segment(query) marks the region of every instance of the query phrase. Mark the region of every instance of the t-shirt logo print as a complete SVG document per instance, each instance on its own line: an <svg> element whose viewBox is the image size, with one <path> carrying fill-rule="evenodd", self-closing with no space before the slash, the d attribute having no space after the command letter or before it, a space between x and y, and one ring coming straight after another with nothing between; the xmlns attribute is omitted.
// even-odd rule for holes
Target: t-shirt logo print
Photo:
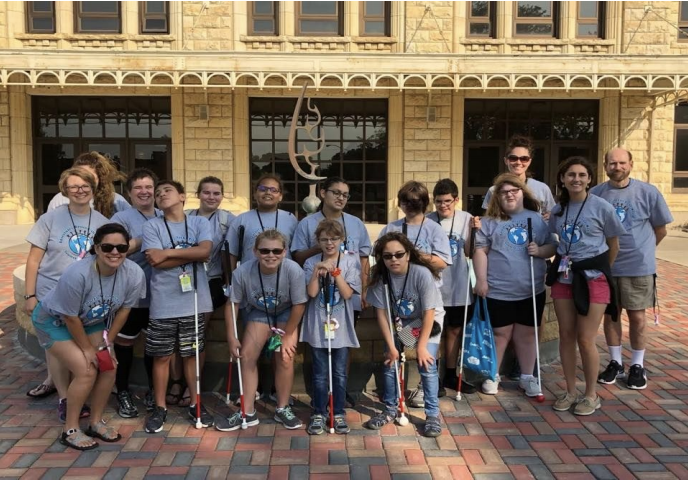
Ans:
<svg viewBox="0 0 688 482"><path fill-rule="evenodd" d="M71 252L76 255L77 259L83 259L89 251L92 245L91 239L88 235L82 234L77 232L69 238L68 245Z"/></svg>
<svg viewBox="0 0 688 482"><path fill-rule="evenodd" d="M273 294L267 295L264 297L260 294L255 297L258 306L264 309L275 310L280 304L280 297Z"/></svg>
<svg viewBox="0 0 688 482"><path fill-rule="evenodd" d="M580 228L576 223L576 225L570 224L563 224L561 230L561 235L562 239L573 244L579 242L582 236Z"/></svg>
<svg viewBox="0 0 688 482"><path fill-rule="evenodd" d="M86 319L90 322L106 319L109 315L112 308L115 303L111 300L107 300L103 303L99 296L90 300L87 304L89 309L86 313Z"/></svg>
<svg viewBox="0 0 688 482"><path fill-rule="evenodd" d="M520 246L526 244L528 238L527 231L523 226L518 225L512 227L508 229L508 238L511 243Z"/></svg>
<svg viewBox="0 0 688 482"><path fill-rule="evenodd" d="M627 219L629 215L631 210L629 206L625 202L621 200L616 200L611 203L615 209L616 215L622 224Z"/></svg>
<svg viewBox="0 0 688 482"><path fill-rule="evenodd" d="M451 257L455 259L458 255L460 250L463 248L464 240L459 237L455 235L452 235L449 239L450 246L451 252Z"/></svg>
<svg viewBox="0 0 688 482"><path fill-rule="evenodd" d="M415 310L415 305L414 301L406 298L403 298L396 301L396 305L397 311L401 316L408 317L412 315Z"/></svg>

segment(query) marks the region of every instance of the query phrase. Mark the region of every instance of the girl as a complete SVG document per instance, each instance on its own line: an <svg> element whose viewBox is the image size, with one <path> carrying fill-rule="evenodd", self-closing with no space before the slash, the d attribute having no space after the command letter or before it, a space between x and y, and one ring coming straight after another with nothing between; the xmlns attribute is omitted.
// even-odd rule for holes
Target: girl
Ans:
<svg viewBox="0 0 688 482"><path fill-rule="evenodd" d="M312 348L313 372L313 413L307 430L310 435L318 435L323 433L327 425L329 380L328 375L328 334L330 335L334 406L328 409L334 413L333 427L338 434L347 434L350 430L345 418L345 404L347 381L348 348L356 348L360 346L355 332L353 296L361 290L361 281L358 256L341 252L340 246L345 237L343 228L336 220L322 220L315 229L315 235L322 252L311 257L304 263L305 279L308 280L307 290L310 300L308 304L300 341L309 343ZM329 324L334 330L328 329L326 308L329 304L331 317L338 322Z"/></svg>
<svg viewBox="0 0 688 482"><path fill-rule="evenodd" d="M476 295L487 298L487 306L494 334L497 353L497 367L502 361L507 344L512 341L522 371L518 385L530 397L536 397L540 391L538 381L533 376L536 359L531 281L530 276L530 256L534 257L534 276L536 299L537 324L540 325L545 303L545 292L544 279L546 268L546 259L554 255L556 241L549 233L547 225L539 213L539 204L522 179L512 174L503 174L496 179L495 194L490 201L486 215L481 221L482 226L476 237L476 247L474 262L477 281ZM481 388L484 393L492 395L497 394L500 381L498 374L495 380L486 379ZM528 242L528 219L532 225L532 242Z"/></svg>
<svg viewBox="0 0 688 482"><path fill-rule="evenodd" d="M115 379L115 364L114 352L110 347L127 318L131 307L147 294L144 271L135 263L125 258L129 247L129 236L125 228L119 224L111 223L99 227L95 234L89 256L81 262L72 264L66 269L55 287L44 296L33 312L32 319L40 344L71 373L73 378L68 388L67 397L70 402L63 431L60 440L61 444L80 450L89 450L98 446L93 437L109 442L117 442L121 437L114 427L109 426L101 419ZM84 433L79 428L79 409L90 395L92 402L90 426ZM96 356L97 350L108 350L104 357ZM111 367L105 367L110 357Z"/></svg>
<svg viewBox="0 0 688 482"><path fill-rule="evenodd" d="M393 333L390 333L386 307L389 302L394 324L401 327L421 321L421 327L418 333L416 346L418 367L425 390L425 406L426 422L423 434L428 437L438 437L442 431L439 416L438 388L439 384L436 361L438 352L444 315L443 304L436 282L439 278L438 270L426 259L422 257L411 241L404 234L397 232L390 232L378 239L374 249L376 263L372 270L371 287L368 294L371 305L375 307L378 323L385 339L387 347L383 378L384 387L383 402L386 407L383 412L371 418L368 423L369 429L379 429L396 418L398 403L394 365L399 359L399 350L403 349ZM385 299L385 285L389 286L390 299Z"/></svg>
<svg viewBox="0 0 688 482"><path fill-rule="evenodd" d="M611 275L611 268L619 249L618 236L626 233L613 206L603 199L588 193L593 177L593 170L587 160L581 157L571 157L562 163L558 172L558 186L561 193L559 203L553 210L553 215L549 220L550 231L559 235L557 254L548 274L547 283L552 286L551 293L559 324L560 352L567 390L554 404L554 410L567 411L575 405L574 414L583 416L593 414L601 405L596 389L597 371L599 363L599 355L595 341L599 326L605 311L616 321L617 315ZM576 344L580 350L586 386L584 398L578 401L576 386Z"/></svg>
<svg viewBox="0 0 688 482"><path fill-rule="evenodd" d="M289 399L293 381L298 325L304 313L307 299L304 272L297 263L285 258L287 243L285 236L275 229L268 229L257 236L254 247L254 259L242 263L232 275L231 303L226 305L225 314L229 347L231 356L241 357L241 364L244 393L255 393L258 383L257 362L265 343L269 341L268 352L274 352L276 361L275 380L277 401L274 419L291 430L301 427L302 423L293 413L289 404ZM234 336L233 304L240 304L247 307L242 314L245 326L241 342ZM242 422L241 413L237 412L227 419L219 420L216 426L219 431L231 431L240 428ZM253 397L244 397L244 405L248 426L256 426L259 422L255 409Z"/></svg>

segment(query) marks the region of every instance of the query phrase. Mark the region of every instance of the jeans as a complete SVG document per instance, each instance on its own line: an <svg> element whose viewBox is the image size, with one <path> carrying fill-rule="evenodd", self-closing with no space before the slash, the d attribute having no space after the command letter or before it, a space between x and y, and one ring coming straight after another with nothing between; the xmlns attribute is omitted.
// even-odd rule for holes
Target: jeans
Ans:
<svg viewBox="0 0 688 482"><path fill-rule="evenodd" d="M419 365L419 370L424 391L425 414L428 416L439 417L440 414L438 393L439 389L439 382L437 364L433 362L428 370L425 369ZM393 413L397 413L399 403L398 399L396 375L394 364L388 365L384 365L383 372L383 379L384 389L383 402L388 412ZM433 343L427 343L427 350L433 357L437 358L439 348L439 344Z"/></svg>
<svg viewBox="0 0 688 482"><path fill-rule="evenodd" d="M313 406L314 414L327 417L329 398L328 400L329 385L328 352L327 348L318 348L312 347L312 354L313 368L312 372L313 390ZM345 415L345 402L347 383L347 372L348 348L331 349L332 357L332 368L334 415Z"/></svg>

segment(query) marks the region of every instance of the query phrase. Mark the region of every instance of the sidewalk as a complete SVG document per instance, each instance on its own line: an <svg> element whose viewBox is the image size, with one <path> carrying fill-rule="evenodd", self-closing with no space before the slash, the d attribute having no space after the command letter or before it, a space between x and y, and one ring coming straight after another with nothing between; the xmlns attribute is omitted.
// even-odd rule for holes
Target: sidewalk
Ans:
<svg viewBox="0 0 688 482"><path fill-rule="evenodd" d="M143 418L125 420L116 416L114 397L107 415L124 436L116 445L103 443L95 451L79 452L56 443L61 428L56 416L56 397L35 401L23 395L44 378L43 365L26 355L16 342L11 277L12 269L25 261L25 253L4 252L0 254L0 462L1 478L176 479L492 479L688 479L688 406L683 400L688 394L688 309L684 300L688 287L688 268L664 261L659 261L659 285L663 319L660 328L650 327L651 341L646 362L650 383L645 391L631 391L620 385L598 387L604 406L592 417L576 417L569 413L553 412L551 405L562 384L559 366L549 366L544 376L546 403L533 403L517 391L515 382L506 382L499 396L469 395L461 403L445 397L440 402L446 430L438 439L425 439L418 434L415 424L422 428L423 410L412 409L411 425L404 427L389 425L379 432L367 430L362 425L379 405L369 398L347 415L353 431L348 436L328 435L309 437L304 430L287 431L271 421L272 404L260 403L261 425L242 431L223 433L210 429L196 430L176 408L171 410L163 433L151 435L142 431ZM230 411L217 395L206 394L205 401L214 413L227 415ZM308 399L301 399L297 405L297 414L305 421L308 416ZM598 336L598 345L604 350L603 335Z"/></svg>

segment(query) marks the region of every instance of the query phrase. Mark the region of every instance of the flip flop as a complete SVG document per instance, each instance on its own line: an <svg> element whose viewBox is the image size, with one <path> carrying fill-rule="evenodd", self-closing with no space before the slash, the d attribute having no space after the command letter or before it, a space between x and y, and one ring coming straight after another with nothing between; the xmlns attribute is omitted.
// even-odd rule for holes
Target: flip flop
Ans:
<svg viewBox="0 0 688 482"><path fill-rule="evenodd" d="M42 383L27 392L26 396L37 399L45 398L57 392L56 386L52 385L47 385Z"/></svg>
<svg viewBox="0 0 688 482"><path fill-rule="evenodd" d="M80 430L70 431L71 433L62 432L59 442L63 445L67 446L80 451L85 451L95 449L100 445L90 437ZM84 446L78 445L78 444L89 440L89 439L93 442L92 445ZM74 436L72 441L69 437L71 437Z"/></svg>
<svg viewBox="0 0 688 482"><path fill-rule="evenodd" d="M87 428L84 433L89 436L94 438L98 438L104 442L113 443L118 441L122 438L121 434L117 433L115 429L106 425L104 421L101 421ZM117 434L115 437L106 437L113 432ZM98 430L102 428L106 429L105 430L105 434L101 433Z"/></svg>

